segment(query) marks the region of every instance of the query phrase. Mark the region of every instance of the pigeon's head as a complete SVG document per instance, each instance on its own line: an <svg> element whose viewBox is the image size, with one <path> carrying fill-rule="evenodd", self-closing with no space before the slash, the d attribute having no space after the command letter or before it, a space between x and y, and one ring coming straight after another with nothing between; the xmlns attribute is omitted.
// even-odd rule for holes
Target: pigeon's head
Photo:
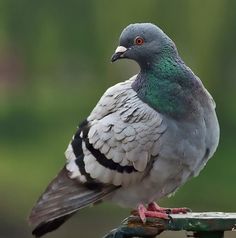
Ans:
<svg viewBox="0 0 236 238"><path fill-rule="evenodd" d="M172 40L159 28L155 25L150 23L135 23L137 24L132 24L126 27L121 34L120 39L119 45L115 51L111 59L112 62L117 61L115 60L126 58L134 60L141 66L149 64L159 55L164 51L172 52L177 52L174 44Z"/></svg>

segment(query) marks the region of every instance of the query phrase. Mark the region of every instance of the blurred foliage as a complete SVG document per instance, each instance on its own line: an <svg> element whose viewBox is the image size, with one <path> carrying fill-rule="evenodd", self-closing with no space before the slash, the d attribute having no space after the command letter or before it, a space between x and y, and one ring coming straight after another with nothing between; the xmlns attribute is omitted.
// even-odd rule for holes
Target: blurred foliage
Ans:
<svg viewBox="0 0 236 238"><path fill-rule="evenodd" d="M110 86L129 77L138 71L137 64L125 60L111 66L110 57L118 43L119 34L124 27L133 22L152 22L160 26L175 42L183 59L202 80L215 99L221 127L221 141L216 154L199 177L188 182L174 197L161 201L162 205L171 206L188 206L194 210L235 211L235 154L236 108L235 104L236 72L236 26L236 0L180 0L118 1L72 0L68 1L58 0L45 1L15 0L1 0L0 5L0 172L1 176L0 185L0 238L31 237L26 221L26 217L37 197L64 162L63 153L78 123L87 116L105 90ZM93 208L81 210L78 215L50 237L99 237L117 224L128 214L128 210L119 208L115 205L107 204ZM171 233L161 237L173 237Z"/></svg>

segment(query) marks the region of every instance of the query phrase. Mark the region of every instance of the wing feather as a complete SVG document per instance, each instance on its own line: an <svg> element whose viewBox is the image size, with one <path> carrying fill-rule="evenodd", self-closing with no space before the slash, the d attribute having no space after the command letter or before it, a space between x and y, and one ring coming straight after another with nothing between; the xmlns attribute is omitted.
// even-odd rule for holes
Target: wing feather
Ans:
<svg viewBox="0 0 236 238"><path fill-rule="evenodd" d="M159 150L159 145L157 146L157 141L166 129L161 115L139 99L136 93L131 87L135 77L127 81L120 83L107 90L87 119L87 123L86 128L80 130L83 142L82 145L84 156L85 170L93 179L106 184L112 184L118 186L126 186L139 182L146 173L146 171L153 155L157 155ZM67 166L70 170L73 166ZM71 157L67 156L69 162Z"/></svg>

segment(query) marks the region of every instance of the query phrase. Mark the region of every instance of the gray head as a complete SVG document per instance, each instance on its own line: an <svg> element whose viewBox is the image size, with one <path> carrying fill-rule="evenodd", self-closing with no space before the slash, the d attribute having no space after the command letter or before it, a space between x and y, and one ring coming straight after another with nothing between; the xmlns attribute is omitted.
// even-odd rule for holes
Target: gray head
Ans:
<svg viewBox="0 0 236 238"><path fill-rule="evenodd" d="M176 47L171 39L159 28L155 25L150 23L135 23L137 24L132 24L126 27L121 34L120 39L120 43L112 57L111 61L113 62L119 59L126 58L134 60L138 63L141 67L147 64L151 64L152 60L158 55L159 55L166 50L170 52L177 53Z"/></svg>

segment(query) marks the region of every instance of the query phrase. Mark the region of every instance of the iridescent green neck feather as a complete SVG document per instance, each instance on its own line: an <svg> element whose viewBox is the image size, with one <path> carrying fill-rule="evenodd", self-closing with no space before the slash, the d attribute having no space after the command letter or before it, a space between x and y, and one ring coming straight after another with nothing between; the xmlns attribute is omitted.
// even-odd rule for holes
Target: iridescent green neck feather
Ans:
<svg viewBox="0 0 236 238"><path fill-rule="evenodd" d="M132 85L133 89L137 92L137 94L140 99L159 112L172 117L178 118L186 115L189 111L190 104L192 103L192 98L191 93L193 90L196 79L190 69L187 67L178 55L172 55L167 52L163 52L162 54L157 56L153 60L148 67L141 67L141 71Z"/></svg>

